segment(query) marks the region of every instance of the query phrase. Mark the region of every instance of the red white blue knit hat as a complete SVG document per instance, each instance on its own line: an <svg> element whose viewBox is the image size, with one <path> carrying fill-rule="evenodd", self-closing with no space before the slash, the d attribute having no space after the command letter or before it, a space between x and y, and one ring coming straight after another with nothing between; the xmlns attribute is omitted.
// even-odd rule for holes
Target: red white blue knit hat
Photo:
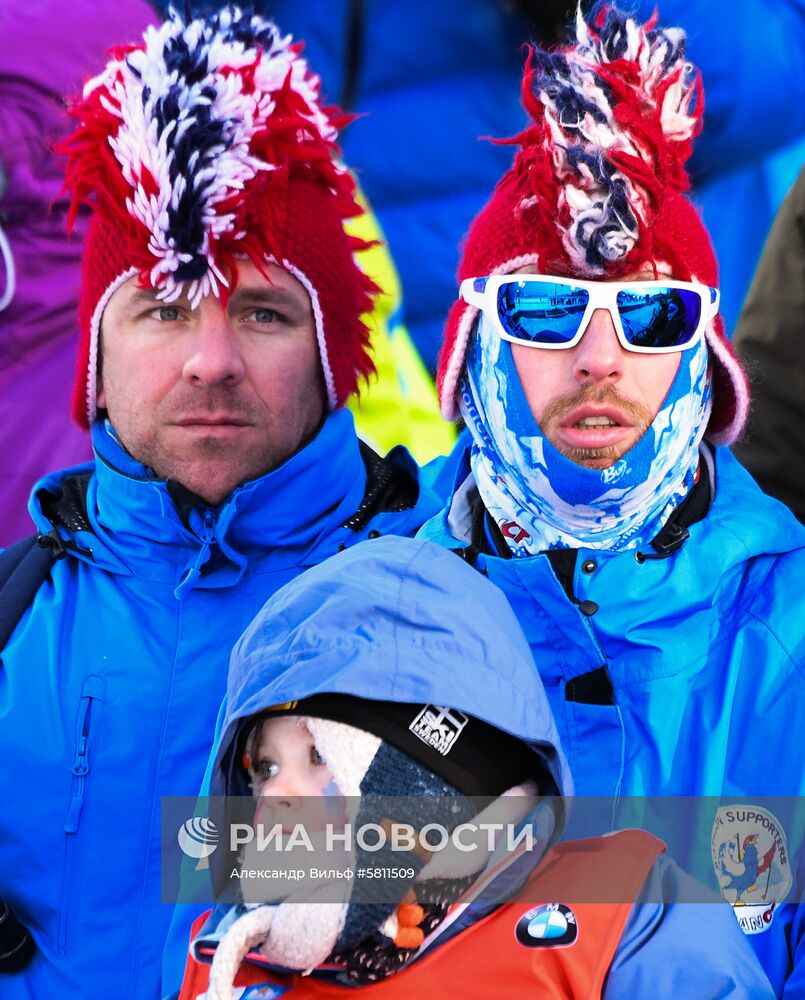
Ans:
<svg viewBox="0 0 805 1000"><path fill-rule="evenodd" d="M468 231L457 279L537 269L544 273L591 279L617 279L644 268L668 271L675 278L718 286L718 271L712 243L699 214L685 194L691 185L685 166L701 124L703 101L699 73L685 59L685 34L680 28L658 29L656 16L643 25L614 7L604 7L590 24L577 14L575 44L550 53L532 46L523 76L522 97L532 122L509 143L519 146L513 163ZM705 332L712 362L713 406L706 436L716 444L729 444L739 436L747 415L750 395L746 376L725 335L720 315ZM457 417L456 391L477 309L459 299L449 313L437 378L443 415L451 420Z"/></svg>
<svg viewBox="0 0 805 1000"><path fill-rule="evenodd" d="M262 17L229 6L210 16L187 21L174 11L161 27L148 27L141 44L114 49L104 71L85 85L82 99L70 109L79 126L58 148L67 156L65 187L72 193L70 225L81 203L89 202L94 214L85 248L79 317L81 334L73 416L86 427L95 419L98 339L103 310L114 291L134 274L166 303L185 293L193 306L208 293L225 299L237 277L237 260L247 258L261 268L271 260L299 278L311 297L329 408L340 406L374 368L368 353L369 333L359 317L370 309L377 288L358 267L352 253L368 245L344 233L345 220L360 214L353 180L342 164L335 138L348 117L320 104L319 79L310 72L297 44Z"/></svg>

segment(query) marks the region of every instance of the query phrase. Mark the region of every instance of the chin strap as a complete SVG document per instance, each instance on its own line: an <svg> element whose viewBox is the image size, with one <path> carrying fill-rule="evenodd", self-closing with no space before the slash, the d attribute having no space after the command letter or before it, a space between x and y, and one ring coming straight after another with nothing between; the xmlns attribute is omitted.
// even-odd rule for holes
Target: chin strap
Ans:
<svg viewBox="0 0 805 1000"><path fill-rule="evenodd" d="M270 932L277 907L267 906L255 909L239 918L230 928L221 941L214 956L211 968L206 1000L234 1000L234 980L241 963L251 949L264 941Z"/></svg>
<svg viewBox="0 0 805 1000"><path fill-rule="evenodd" d="M277 904L265 904L250 908L237 918L222 937L214 956L210 973L210 986L205 1000L234 1000L233 984L241 963L252 949L257 948L268 962L307 975L330 957L344 924L346 904L313 900L301 902L290 899ZM327 883L323 882L318 889L329 896Z"/></svg>

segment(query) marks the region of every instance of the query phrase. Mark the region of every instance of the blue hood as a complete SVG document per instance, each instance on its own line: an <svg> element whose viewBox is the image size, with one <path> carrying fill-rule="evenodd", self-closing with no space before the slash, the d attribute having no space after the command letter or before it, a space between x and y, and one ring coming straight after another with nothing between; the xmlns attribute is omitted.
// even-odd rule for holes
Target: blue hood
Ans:
<svg viewBox="0 0 805 1000"><path fill-rule="evenodd" d="M229 668L227 704L210 787L213 796L246 794L237 752L243 720L268 707L326 693L336 693L380 701L454 708L524 740L543 761L535 768L541 792L572 794L571 780L544 690L525 638L503 594L455 554L423 540L389 537L364 541L302 574L272 596L235 646ZM433 947L440 947L516 892L559 835L564 822L565 802L552 796L538 800L524 821L540 830L539 849L528 852L497 871L454 922L447 924ZM207 961L241 910L225 903L215 908L191 946L196 959ZM315 974L339 981L339 968L320 967Z"/></svg>
<svg viewBox="0 0 805 1000"><path fill-rule="evenodd" d="M389 537L364 542L305 572L272 596L238 642L232 654L228 682L228 703L211 789L213 795L227 794L221 764L242 720L270 706L326 692L401 703L430 704L455 708L526 740L542 757L562 795L572 794L572 784L543 686L517 620L501 592L454 554L422 540Z"/></svg>

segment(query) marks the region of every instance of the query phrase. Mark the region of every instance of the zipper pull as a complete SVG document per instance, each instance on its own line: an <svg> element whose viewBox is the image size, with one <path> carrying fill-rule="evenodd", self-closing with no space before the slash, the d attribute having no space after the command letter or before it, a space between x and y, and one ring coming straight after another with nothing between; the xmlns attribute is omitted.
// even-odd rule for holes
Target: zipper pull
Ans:
<svg viewBox="0 0 805 1000"><path fill-rule="evenodd" d="M206 562L210 553L211 545L215 541L214 528L214 521L213 512L208 508L204 508L202 515L203 522L201 531L196 533L202 544L194 564L186 570L174 591L174 595L177 600L182 600L195 584L201 575L201 569Z"/></svg>
<svg viewBox="0 0 805 1000"><path fill-rule="evenodd" d="M89 740L86 735L82 735L78 744L72 768L72 773L77 776L78 780L75 792L71 800L64 828L65 832L70 833L77 832L84 799L84 793L85 777L89 771Z"/></svg>
<svg viewBox="0 0 805 1000"><path fill-rule="evenodd" d="M208 546L214 541L214 529L215 521L212 510L204 507L202 516L203 518L203 529L200 535L201 540Z"/></svg>
<svg viewBox="0 0 805 1000"><path fill-rule="evenodd" d="M73 764L72 773L78 776L83 776L87 774L89 770L89 741L87 736L82 735L79 742Z"/></svg>

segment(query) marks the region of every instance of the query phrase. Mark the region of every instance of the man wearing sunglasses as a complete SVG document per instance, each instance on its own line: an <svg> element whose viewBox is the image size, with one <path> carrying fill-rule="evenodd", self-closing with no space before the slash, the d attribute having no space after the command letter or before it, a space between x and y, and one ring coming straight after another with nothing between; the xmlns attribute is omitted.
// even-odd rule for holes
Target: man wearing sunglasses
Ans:
<svg viewBox="0 0 805 1000"><path fill-rule="evenodd" d="M469 230L459 267L460 293L448 320L438 376L444 416L464 419L472 442L460 460L448 508L423 528L423 535L455 549L505 591L531 643L580 795L606 796L608 825L641 825L653 813L677 860L721 892L757 950L778 993L804 995L805 967L796 968L797 949L804 951L805 907L795 905L804 824L793 798L805 791L805 770L791 723L805 712L802 578L805 574L805 533L786 509L763 494L725 448L739 436L748 412L748 383L718 316L718 272L709 237L688 198L686 164L703 110L698 76L684 60L684 33L641 24L610 8L588 25L579 18L576 45L558 52L531 51L522 94L531 121L517 138L515 161Z"/></svg>

